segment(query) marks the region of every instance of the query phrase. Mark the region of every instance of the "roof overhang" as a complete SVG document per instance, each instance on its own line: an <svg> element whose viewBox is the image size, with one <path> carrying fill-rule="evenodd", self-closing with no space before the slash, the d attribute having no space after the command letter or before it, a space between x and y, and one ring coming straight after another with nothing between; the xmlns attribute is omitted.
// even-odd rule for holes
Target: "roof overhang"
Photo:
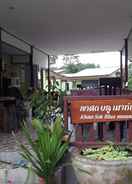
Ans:
<svg viewBox="0 0 132 184"><path fill-rule="evenodd" d="M130 29L132 25L132 0L126 0L123 1L119 0L108 0L110 1L102 0L99 1L97 0L39 0L35 1L31 0L13 1L5 0L0 2L0 22L1 26L5 28L19 36L27 41L31 42L34 45L46 51L50 54L75 54L92 52L113 51L117 51L121 49L124 42L124 38L126 38Z"/></svg>

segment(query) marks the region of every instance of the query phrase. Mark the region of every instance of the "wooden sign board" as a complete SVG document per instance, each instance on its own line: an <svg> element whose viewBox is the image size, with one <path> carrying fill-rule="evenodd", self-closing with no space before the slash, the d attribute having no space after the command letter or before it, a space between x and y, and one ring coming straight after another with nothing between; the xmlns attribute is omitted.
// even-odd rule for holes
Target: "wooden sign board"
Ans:
<svg viewBox="0 0 132 184"><path fill-rule="evenodd" d="M96 97L91 99L85 98L81 99L76 97L74 100L74 98L70 100L71 104L71 113L72 123L75 124L89 123L98 122L120 121L128 120L132 120L132 98L127 97L113 98L108 97L102 98L96 98Z"/></svg>

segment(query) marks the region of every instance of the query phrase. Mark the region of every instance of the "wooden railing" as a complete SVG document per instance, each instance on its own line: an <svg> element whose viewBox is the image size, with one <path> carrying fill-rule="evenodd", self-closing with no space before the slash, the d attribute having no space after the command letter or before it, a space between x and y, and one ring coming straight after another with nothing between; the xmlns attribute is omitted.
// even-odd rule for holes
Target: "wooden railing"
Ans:
<svg viewBox="0 0 132 184"><path fill-rule="evenodd" d="M71 96L95 96L99 95L99 89L87 89L89 90L85 89L87 90L71 90Z"/></svg>

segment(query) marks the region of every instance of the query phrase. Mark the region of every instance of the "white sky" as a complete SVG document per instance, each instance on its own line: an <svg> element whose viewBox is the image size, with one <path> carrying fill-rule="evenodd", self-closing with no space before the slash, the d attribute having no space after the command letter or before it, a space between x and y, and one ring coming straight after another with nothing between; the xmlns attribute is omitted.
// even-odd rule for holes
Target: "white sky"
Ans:
<svg viewBox="0 0 132 184"><path fill-rule="evenodd" d="M79 54L80 58L80 62L83 63L95 63L96 65L99 64L101 68L112 67L120 67L120 53L118 52L104 52L102 53L97 53L83 54ZM57 66L55 67L59 68L63 66L63 59L62 61L63 56L61 55L62 56L58 56L58 58L56 62L56 65L51 65L53 66Z"/></svg>

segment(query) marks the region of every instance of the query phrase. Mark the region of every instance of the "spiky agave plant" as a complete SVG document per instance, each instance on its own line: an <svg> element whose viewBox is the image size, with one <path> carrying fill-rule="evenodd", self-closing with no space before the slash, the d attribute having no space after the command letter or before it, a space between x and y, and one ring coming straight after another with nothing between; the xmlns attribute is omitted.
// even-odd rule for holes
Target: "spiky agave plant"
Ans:
<svg viewBox="0 0 132 184"><path fill-rule="evenodd" d="M30 148L24 145L25 144L20 144L21 150L22 150L21 155L32 164L32 167L34 171L39 177L43 177L45 180L46 184L49 184L49 179L54 173L57 165L60 160L61 159L68 148L68 142L66 142L62 144L62 139L64 134L64 130L61 125L62 121L63 120L59 117L57 117L53 127L49 126L50 127L45 127L37 120L33 122L35 130L36 130L37 137L35 141L33 141L32 137L30 134L30 132L26 125L24 125L23 130L23 132L30 146Z"/></svg>

